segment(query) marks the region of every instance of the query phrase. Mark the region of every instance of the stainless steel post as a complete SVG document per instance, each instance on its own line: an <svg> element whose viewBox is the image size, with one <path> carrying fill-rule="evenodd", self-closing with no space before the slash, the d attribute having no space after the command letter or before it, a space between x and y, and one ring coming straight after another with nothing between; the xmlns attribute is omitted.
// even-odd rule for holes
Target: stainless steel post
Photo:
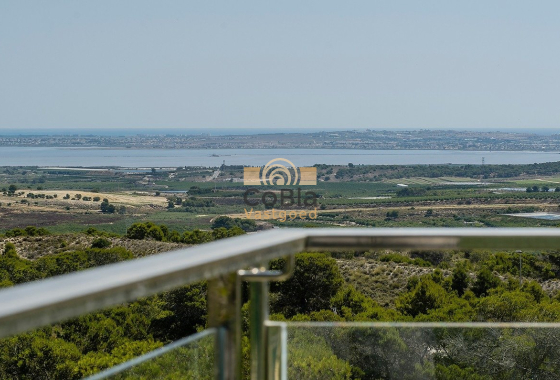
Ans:
<svg viewBox="0 0 560 380"><path fill-rule="evenodd" d="M265 322L268 318L269 313L268 294L269 282L252 282L250 285L250 317L249 321L250 331L251 353L251 380L260 380L265 379L267 359L267 354L266 329Z"/></svg>
<svg viewBox="0 0 560 380"><path fill-rule="evenodd" d="M237 307L239 303L240 294L236 291L237 273L227 275L223 275L208 281L208 326L218 328L218 333L216 338L215 377L218 380L241 380L241 357L240 353L241 349L241 343L238 339L237 333L237 327L241 322L238 317Z"/></svg>
<svg viewBox="0 0 560 380"><path fill-rule="evenodd" d="M295 256L291 255L285 258L285 263L283 271L271 270L267 270L265 266L248 270L239 270L237 288L240 289L240 281L243 280L250 282L250 323L251 363L251 380L265 379L267 375L267 365L269 361L267 345L267 328L264 323L268 320L269 312L269 302L268 297L269 281L284 281L291 277L295 269ZM238 336L241 335L239 331Z"/></svg>

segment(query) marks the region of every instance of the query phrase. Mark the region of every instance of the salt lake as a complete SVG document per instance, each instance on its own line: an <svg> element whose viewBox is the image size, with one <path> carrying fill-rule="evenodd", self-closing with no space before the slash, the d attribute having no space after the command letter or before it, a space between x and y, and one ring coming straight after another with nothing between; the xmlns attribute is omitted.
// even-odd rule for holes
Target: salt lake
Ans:
<svg viewBox="0 0 560 380"><path fill-rule="evenodd" d="M167 167L194 166L215 167L220 165L225 161L226 165L260 166L275 158L285 158L291 161L297 166L309 166L317 164L345 165L349 163L358 164L400 165L421 164L481 164L483 157L486 164L528 164L560 161L560 152L499 151L416 150L363 150L341 149L134 149L76 148L43 147L0 147L0 166L61 166L84 167L100 166L141 167Z"/></svg>

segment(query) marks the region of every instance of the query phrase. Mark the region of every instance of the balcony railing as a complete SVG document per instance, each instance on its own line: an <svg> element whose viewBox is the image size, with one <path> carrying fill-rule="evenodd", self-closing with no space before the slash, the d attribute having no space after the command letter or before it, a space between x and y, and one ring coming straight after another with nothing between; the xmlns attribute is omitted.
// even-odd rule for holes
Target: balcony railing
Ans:
<svg viewBox="0 0 560 380"><path fill-rule="evenodd" d="M421 350L433 357L441 352L441 336L452 337L445 344L472 343L474 329L485 328L489 335L485 340L498 339L515 336L510 330L529 332L529 336L550 336L550 329L560 329L560 324L487 324L483 323L461 324L293 324L268 321L268 282L287 279L293 269L295 253L307 251L363 250L379 248L406 249L515 249L556 250L560 248L560 229L281 229L227 239L193 247L20 285L0 291L0 337L5 337L66 320L70 318L202 280L208 280L208 330L177 342L96 375L91 378L127 378L127 372L133 378L135 369L147 363L172 362L192 371L191 378L241 379L241 281L250 282L251 301L250 317L251 375L253 379L287 379L290 347L299 347L310 353L316 336L339 348L339 356L350 355L353 349L375 350L375 339L366 339L363 346L352 346L363 335L371 334L372 329L403 335L403 342L410 342L410 352L401 345L398 354L405 358L416 358ZM284 272L266 270L268 261L283 257L288 257ZM350 333L340 335L335 332L342 329Z"/></svg>

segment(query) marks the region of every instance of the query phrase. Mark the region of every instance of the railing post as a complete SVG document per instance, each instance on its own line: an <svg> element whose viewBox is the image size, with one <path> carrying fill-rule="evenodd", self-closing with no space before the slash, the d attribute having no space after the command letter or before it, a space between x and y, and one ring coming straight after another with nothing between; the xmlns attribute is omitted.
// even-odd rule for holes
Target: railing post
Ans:
<svg viewBox="0 0 560 380"><path fill-rule="evenodd" d="M215 379L220 380L241 380L241 344L237 332L238 325L241 323L238 310L240 303L240 294L237 290L237 273L227 274L208 281L208 326L218 328L218 333L216 338L215 375Z"/></svg>
<svg viewBox="0 0 560 380"><path fill-rule="evenodd" d="M268 295L269 283L265 281L261 282L250 282L250 312L249 321L251 349L251 380L261 380L265 379L266 372L267 356L266 328L265 321L268 320L269 310Z"/></svg>
<svg viewBox="0 0 560 380"><path fill-rule="evenodd" d="M268 353L267 328L265 324L269 316L269 301L268 297L269 285L269 281L284 281L292 276L295 268L295 256L291 255L285 259L284 271L271 270L267 270L265 266L248 270L238 270L238 289L241 288L241 280L247 280L250 284L250 309L249 322L251 353L250 351L251 375L251 380L255 380L266 379L269 372L267 368L269 361Z"/></svg>

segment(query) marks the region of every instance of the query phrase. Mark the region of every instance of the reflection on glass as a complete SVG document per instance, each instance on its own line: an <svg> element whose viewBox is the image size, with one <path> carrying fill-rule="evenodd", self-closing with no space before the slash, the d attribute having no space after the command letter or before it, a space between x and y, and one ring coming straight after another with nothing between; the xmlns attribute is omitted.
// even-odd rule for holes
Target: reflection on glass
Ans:
<svg viewBox="0 0 560 380"><path fill-rule="evenodd" d="M473 380L508 379L558 379L560 372L560 324L432 324L394 323L390 324L314 323L287 323L288 379L397 379L401 380L416 379L469 379Z"/></svg>
<svg viewBox="0 0 560 380"><path fill-rule="evenodd" d="M111 368L87 379L88 380L109 379L113 380L144 379L197 379L214 379L214 355L215 329L209 329L202 332L180 340L132 360Z"/></svg>

